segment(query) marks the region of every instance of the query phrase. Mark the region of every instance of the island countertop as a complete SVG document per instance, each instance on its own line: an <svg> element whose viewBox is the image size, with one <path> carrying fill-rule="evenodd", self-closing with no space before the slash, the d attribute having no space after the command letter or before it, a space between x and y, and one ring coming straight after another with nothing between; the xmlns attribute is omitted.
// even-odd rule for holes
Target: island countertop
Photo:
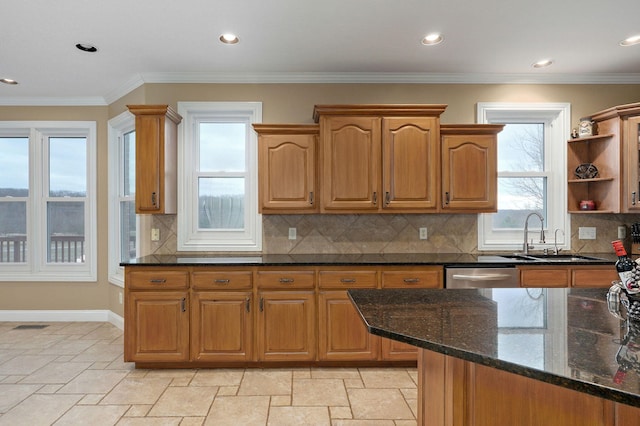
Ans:
<svg viewBox="0 0 640 426"><path fill-rule="evenodd" d="M613 316L607 309L606 297L607 289L541 288L513 288L509 289L408 289L396 290L352 289L347 292L371 333L457 358L495 368L632 406L640 407L640 363L636 355L640 345L640 324L624 321Z"/></svg>

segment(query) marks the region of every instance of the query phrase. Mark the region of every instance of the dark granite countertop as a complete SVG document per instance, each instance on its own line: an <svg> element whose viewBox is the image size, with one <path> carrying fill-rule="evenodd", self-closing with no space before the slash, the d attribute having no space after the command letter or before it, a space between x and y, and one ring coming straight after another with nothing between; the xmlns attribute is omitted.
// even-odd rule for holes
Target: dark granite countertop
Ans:
<svg viewBox="0 0 640 426"><path fill-rule="evenodd" d="M246 266L273 266L356 265L368 266L375 265L434 265L457 266L504 266L528 264L548 264L552 262L541 260L529 260L504 258L498 255L486 254L438 253L397 253L373 254L300 254L290 255L284 254L234 255L151 255L122 262L120 266L200 266L204 265L219 266L223 265ZM604 264L613 264L616 258L613 254L605 253L591 254L579 253L584 256L598 258L572 261L571 264L593 265ZM563 262L559 264L568 264Z"/></svg>
<svg viewBox="0 0 640 426"><path fill-rule="evenodd" d="M626 404L640 407L640 323L628 322L618 319L608 312L606 300L607 289L566 289L513 288L509 289L408 289L394 290L354 289L347 291L371 333L430 350ZM621 383L614 380L621 364L630 367Z"/></svg>

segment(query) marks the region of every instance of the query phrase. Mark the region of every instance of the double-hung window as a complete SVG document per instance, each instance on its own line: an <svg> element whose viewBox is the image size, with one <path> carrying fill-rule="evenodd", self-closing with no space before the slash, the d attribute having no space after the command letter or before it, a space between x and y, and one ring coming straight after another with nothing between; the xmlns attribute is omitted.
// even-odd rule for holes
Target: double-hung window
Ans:
<svg viewBox="0 0 640 426"><path fill-rule="evenodd" d="M178 113L184 117L179 130L178 163L179 212L185 212L178 215L178 251L260 251L262 242L262 226L257 203L257 136L251 125L262 121L261 103L253 102L178 102Z"/></svg>
<svg viewBox="0 0 640 426"><path fill-rule="evenodd" d="M537 249L553 247L554 236L558 235L558 247L568 249L570 242L570 226L566 202L566 141L570 132L570 106L564 103L478 103L478 123L506 124L503 131L498 134L498 213L479 214L478 227L478 250L520 250L524 248L525 239ZM532 213L537 213L544 218L544 229L546 233L546 243L540 243L541 222L535 214L529 218L529 235L524 235L525 219Z"/></svg>
<svg viewBox="0 0 640 426"><path fill-rule="evenodd" d="M0 122L0 272L0 280L31 281L96 281L96 127L95 122Z"/></svg>

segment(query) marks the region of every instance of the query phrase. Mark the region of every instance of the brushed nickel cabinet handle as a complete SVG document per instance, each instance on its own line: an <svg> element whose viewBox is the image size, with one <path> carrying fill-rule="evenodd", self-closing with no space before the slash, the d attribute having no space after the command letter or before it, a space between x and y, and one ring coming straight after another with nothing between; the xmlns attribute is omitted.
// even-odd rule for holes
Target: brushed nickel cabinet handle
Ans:
<svg viewBox="0 0 640 426"><path fill-rule="evenodd" d="M636 192L634 191L630 194L632 195L631 200L632 200L631 203L632 205L636 205Z"/></svg>
<svg viewBox="0 0 640 426"><path fill-rule="evenodd" d="M228 279L216 279L213 281L217 284L227 284L231 281Z"/></svg>
<svg viewBox="0 0 640 426"><path fill-rule="evenodd" d="M279 282L285 284L293 283L294 281L294 279L292 278L281 278L280 277Z"/></svg>
<svg viewBox="0 0 640 426"><path fill-rule="evenodd" d="M156 192L152 192L151 195L151 202L154 207L157 207L157 197Z"/></svg>
<svg viewBox="0 0 640 426"><path fill-rule="evenodd" d="M445 192L445 204L449 204L450 200L450 196L449 192Z"/></svg>
<svg viewBox="0 0 640 426"><path fill-rule="evenodd" d="M182 312L186 312L186 298L182 298L181 303L181 310Z"/></svg>
<svg viewBox="0 0 640 426"><path fill-rule="evenodd" d="M310 205L313 205L314 203L314 193L312 192L309 193Z"/></svg>
<svg viewBox="0 0 640 426"><path fill-rule="evenodd" d="M259 304L259 308L260 312L263 312L264 310L264 300L261 296Z"/></svg>
<svg viewBox="0 0 640 426"><path fill-rule="evenodd" d="M385 194L385 204L388 205L390 204L390 192L387 191Z"/></svg>
<svg viewBox="0 0 640 426"><path fill-rule="evenodd" d="M419 283L420 281L420 279L418 278L404 278L403 281L408 284Z"/></svg>
<svg viewBox="0 0 640 426"><path fill-rule="evenodd" d="M377 205L377 192L373 192L373 205Z"/></svg>
<svg viewBox="0 0 640 426"><path fill-rule="evenodd" d="M342 283L356 283L356 279L352 278L341 278L340 281Z"/></svg>
<svg viewBox="0 0 640 426"><path fill-rule="evenodd" d="M149 282L155 284L161 284L166 283L166 279L156 278L152 278L154 279L150 279Z"/></svg>
<svg viewBox="0 0 640 426"><path fill-rule="evenodd" d="M246 312L249 313L250 311L250 298L246 298L246 303L245 301L246 305L245 305L246 307Z"/></svg>

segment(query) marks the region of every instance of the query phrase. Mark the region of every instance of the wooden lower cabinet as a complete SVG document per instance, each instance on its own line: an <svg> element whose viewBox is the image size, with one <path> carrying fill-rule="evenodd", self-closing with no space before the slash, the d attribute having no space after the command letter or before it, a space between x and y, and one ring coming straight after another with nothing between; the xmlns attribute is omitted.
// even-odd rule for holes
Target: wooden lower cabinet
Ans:
<svg viewBox="0 0 640 426"><path fill-rule="evenodd" d="M188 291L132 291L128 292L125 309L125 353L124 360L128 362L181 362L189 360L189 332Z"/></svg>
<svg viewBox="0 0 640 426"><path fill-rule="evenodd" d="M380 338L369 333L360 316L348 297L345 291L335 290L337 291L320 291L318 303L319 343L319 352L318 357L320 361L369 360L377 360L379 356L379 348Z"/></svg>
<svg viewBox="0 0 640 426"><path fill-rule="evenodd" d="M544 265L546 266L522 266L518 267L520 274L520 283L521 287L605 287L609 287L612 281L618 279L617 273L615 269L612 265L592 265L552 266Z"/></svg>
<svg viewBox="0 0 640 426"><path fill-rule="evenodd" d="M257 325L257 355L259 361L313 361L316 357L316 324L315 293L311 291L262 291L258 293L259 301L259 307Z"/></svg>
<svg viewBox="0 0 640 426"><path fill-rule="evenodd" d="M604 266L577 266L572 269L571 286L574 287L607 287L611 285L612 281L620 279L614 265L606 265Z"/></svg>
<svg viewBox="0 0 640 426"><path fill-rule="evenodd" d="M221 291L219 292L193 292L191 307L191 360L203 362L220 362L251 361L253 354L253 323L252 292L233 292Z"/></svg>
<svg viewBox="0 0 640 426"><path fill-rule="evenodd" d="M537 380L426 350L421 348L418 365L418 426L484 426L507 425L530 426L584 426L631 426L640 424L640 409Z"/></svg>

